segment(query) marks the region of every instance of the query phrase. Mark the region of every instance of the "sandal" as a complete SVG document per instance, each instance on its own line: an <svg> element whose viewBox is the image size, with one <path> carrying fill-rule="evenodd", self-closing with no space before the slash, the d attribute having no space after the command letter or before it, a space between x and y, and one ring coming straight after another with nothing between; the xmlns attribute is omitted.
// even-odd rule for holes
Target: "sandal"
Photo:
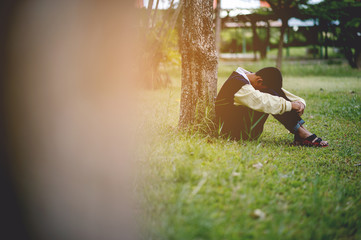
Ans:
<svg viewBox="0 0 361 240"><path fill-rule="evenodd" d="M328 143L324 144L326 145L321 145L322 139L316 136L316 134L312 134L312 135L304 139L300 138L296 133L295 136L294 140L293 145L297 146L320 147L327 147L328 145Z"/></svg>

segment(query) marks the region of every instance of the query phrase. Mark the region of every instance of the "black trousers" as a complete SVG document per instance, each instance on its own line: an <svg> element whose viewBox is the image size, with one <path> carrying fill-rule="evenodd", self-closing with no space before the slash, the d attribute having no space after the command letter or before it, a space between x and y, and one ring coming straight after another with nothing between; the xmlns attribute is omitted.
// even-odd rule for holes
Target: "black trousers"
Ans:
<svg viewBox="0 0 361 240"><path fill-rule="evenodd" d="M222 93L217 96L216 107L216 114L218 121L221 134L236 140L254 140L258 138L263 131L264 126L269 114L259 112L244 106L235 106L233 102L233 97L227 99L226 93L224 98L223 93L234 92L234 89L227 89L227 86L232 86L232 84L227 84L222 87ZM296 133L298 129L304 122L300 117L296 111L292 110L281 115L272 115L292 133ZM284 93L278 93L270 88L262 92L282 97L288 100ZM226 81L237 81L234 79L229 79ZM217 104L217 102L222 102L222 104Z"/></svg>

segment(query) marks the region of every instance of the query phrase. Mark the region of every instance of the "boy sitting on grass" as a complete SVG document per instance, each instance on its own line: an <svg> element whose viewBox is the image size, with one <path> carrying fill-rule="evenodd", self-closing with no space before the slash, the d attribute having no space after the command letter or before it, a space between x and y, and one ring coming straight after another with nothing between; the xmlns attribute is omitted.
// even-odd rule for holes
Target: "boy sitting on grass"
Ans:
<svg viewBox="0 0 361 240"><path fill-rule="evenodd" d="M289 130L295 136L293 145L324 147L328 147L328 142L323 140L310 132L302 125L306 122L300 116L302 115L306 106L305 100L289 92L282 88L282 74L277 68L271 67L267 67L260 70L255 73L250 72L239 67L226 81L218 93L216 100L216 115L220 125L221 133L236 140L254 140L260 137L263 130L264 124L269 114L271 114Z"/></svg>

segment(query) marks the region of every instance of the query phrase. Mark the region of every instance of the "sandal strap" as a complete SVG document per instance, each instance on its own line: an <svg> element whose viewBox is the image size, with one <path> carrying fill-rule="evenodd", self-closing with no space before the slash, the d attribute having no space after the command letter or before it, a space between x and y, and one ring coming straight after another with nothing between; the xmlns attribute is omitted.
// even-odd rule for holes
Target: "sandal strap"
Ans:
<svg viewBox="0 0 361 240"><path fill-rule="evenodd" d="M294 143L295 145L308 146L324 147L328 146L328 144L324 145L321 145L322 139L316 136L318 135L314 134L313 134L308 137L304 139L301 139L296 133L295 135L295 139Z"/></svg>
<svg viewBox="0 0 361 240"><path fill-rule="evenodd" d="M312 134L312 135L306 138L305 140L312 142L317 138L317 135L316 134Z"/></svg>

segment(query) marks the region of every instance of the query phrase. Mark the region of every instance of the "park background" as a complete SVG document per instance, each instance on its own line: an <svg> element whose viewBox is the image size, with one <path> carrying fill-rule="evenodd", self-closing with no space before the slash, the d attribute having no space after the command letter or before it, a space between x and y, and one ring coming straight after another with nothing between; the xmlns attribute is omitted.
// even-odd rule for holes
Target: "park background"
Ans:
<svg viewBox="0 0 361 240"><path fill-rule="evenodd" d="M192 121L185 129L182 123L182 89L187 82L182 55L182 36L186 24L179 9L180 4L172 1L148 1L153 4L152 10L147 3L138 5L143 18L141 22L147 31L144 40L145 63L142 67L145 90L140 92L141 104L139 114L144 118L138 130L143 140L138 152L139 156L137 168L139 180L137 186L143 209L144 238L159 239L359 239L361 222L360 173L361 80L360 65L361 28L360 1L223 1L209 3L212 7L212 23L218 62L216 69L217 92L232 72L239 66L254 72L265 66L278 66L283 74L285 88L306 100L307 105L304 117L308 129L329 142L330 146L323 149L291 146L294 137L273 118L267 120L264 132L258 141L232 141L219 137L212 123L212 114L195 112L205 121ZM199 64L212 65L204 58Z"/></svg>
<svg viewBox="0 0 361 240"><path fill-rule="evenodd" d="M296 0L240 0L226 1L202 0L42 1L2 0L0 4L0 211L0 239L72 240L167 239L361 239L360 129L361 125L360 41L361 35L360 0L354 0ZM285 88L305 99L307 104L304 116L307 128L330 143L328 148L312 148L291 146L294 137L270 116L258 141L234 141L218 136L219 129L214 120L214 98L225 80L239 66L254 72L265 66L276 66L282 70Z"/></svg>

